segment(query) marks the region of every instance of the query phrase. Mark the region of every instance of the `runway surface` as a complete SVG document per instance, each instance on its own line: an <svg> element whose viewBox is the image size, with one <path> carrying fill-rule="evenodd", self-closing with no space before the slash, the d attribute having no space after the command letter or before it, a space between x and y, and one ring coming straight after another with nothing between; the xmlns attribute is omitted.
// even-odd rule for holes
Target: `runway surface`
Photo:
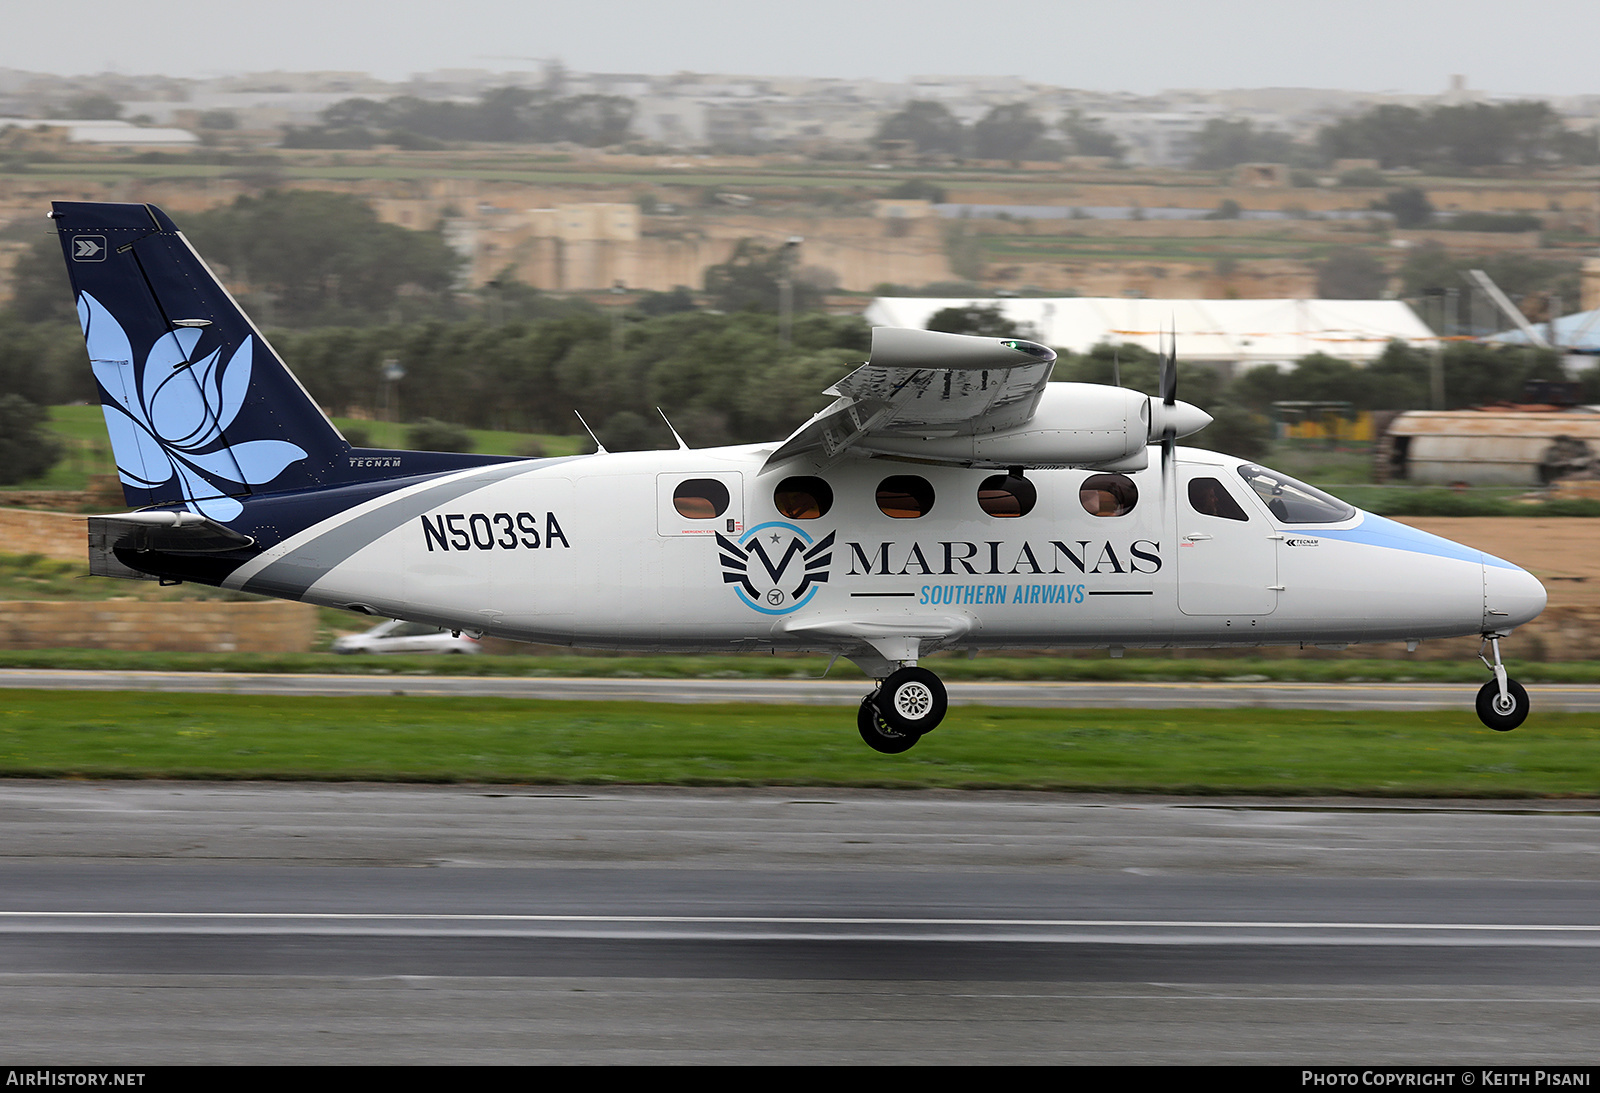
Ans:
<svg viewBox="0 0 1600 1093"><path fill-rule="evenodd" d="M869 687L866 681L595 678L461 677L417 675L337 675L193 672L145 672L0 669L0 687L339 696L363 695L494 696L549 700L619 700L682 703L743 702L855 706ZM948 682L950 704L1055 708L1220 708L1416 710L1471 709L1480 684L1376 683L1309 684L1311 683L1232 682L1030 682L1026 683ZM1529 689L1536 711L1600 712L1600 685L1534 685Z"/></svg>
<svg viewBox="0 0 1600 1093"><path fill-rule="evenodd" d="M0 1000L8 1064L230 1062L1207 1062L1483 1064L1593 1062L1600 993L1600 805L1593 802L1389 802L1155 799L1012 793L19 782L0 783Z"/></svg>

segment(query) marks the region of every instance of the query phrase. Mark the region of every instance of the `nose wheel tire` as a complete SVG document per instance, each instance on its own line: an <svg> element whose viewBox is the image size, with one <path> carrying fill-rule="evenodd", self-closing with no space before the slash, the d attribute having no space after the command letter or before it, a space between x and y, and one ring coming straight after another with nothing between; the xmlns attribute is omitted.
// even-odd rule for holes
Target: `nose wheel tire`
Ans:
<svg viewBox="0 0 1600 1093"><path fill-rule="evenodd" d="M1479 690L1476 700L1476 711L1484 725L1497 731L1510 731L1521 725L1528 715L1531 705L1530 700L1524 687L1513 680L1507 680L1505 699L1501 697L1497 681L1491 680Z"/></svg>
<svg viewBox="0 0 1600 1093"><path fill-rule="evenodd" d="M862 700L858 713L858 730L864 742L876 751L887 754L900 754L914 746L920 738L919 734L898 731L890 727L875 703L875 695L869 695Z"/></svg>
<svg viewBox="0 0 1600 1093"><path fill-rule="evenodd" d="M890 674L873 697L884 721L895 731L919 736L931 731L942 721L947 709L947 695L943 684L933 672L917 667L903 667Z"/></svg>

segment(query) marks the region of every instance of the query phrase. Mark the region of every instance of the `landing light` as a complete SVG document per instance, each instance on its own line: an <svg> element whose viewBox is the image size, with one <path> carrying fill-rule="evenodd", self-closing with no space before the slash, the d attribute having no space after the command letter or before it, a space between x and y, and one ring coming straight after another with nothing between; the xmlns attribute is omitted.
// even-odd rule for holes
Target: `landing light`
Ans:
<svg viewBox="0 0 1600 1093"><path fill-rule="evenodd" d="M1002 340L1001 345L1007 348L1023 352L1036 357L1043 357L1051 353L1046 347L1032 342L1016 340Z"/></svg>

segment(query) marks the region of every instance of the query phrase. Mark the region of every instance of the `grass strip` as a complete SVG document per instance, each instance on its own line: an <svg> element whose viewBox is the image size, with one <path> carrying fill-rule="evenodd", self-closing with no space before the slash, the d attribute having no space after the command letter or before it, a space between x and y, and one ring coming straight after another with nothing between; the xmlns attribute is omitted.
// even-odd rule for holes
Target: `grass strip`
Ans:
<svg viewBox="0 0 1600 1093"><path fill-rule="evenodd" d="M827 656L713 655L516 655L442 656L153 652L84 649L0 650L0 669L123 671L172 671L356 675L525 677L794 679L817 678L860 680L866 677L849 661L841 658L830 668ZM1047 681L1274 682L1484 683L1490 677L1477 659L1444 660L1354 659L1331 654L1320 656L1174 658L1136 653L1114 659L1099 651L1077 656L991 656L935 655L922 662L948 681L1043 682ZM1506 660L1509 673L1523 683L1600 684L1600 661L1539 662Z"/></svg>
<svg viewBox="0 0 1600 1093"><path fill-rule="evenodd" d="M960 708L912 751L896 757L873 753L858 740L851 710L821 707L522 701L496 698L235 696L19 690L5 693L0 718L0 775L18 777L240 779L716 786L789 785L857 787L1071 790L1161 793L1461 797L1600 797L1599 728L1586 714L1537 714L1523 729L1502 735L1480 727L1469 712L1169 711Z"/></svg>

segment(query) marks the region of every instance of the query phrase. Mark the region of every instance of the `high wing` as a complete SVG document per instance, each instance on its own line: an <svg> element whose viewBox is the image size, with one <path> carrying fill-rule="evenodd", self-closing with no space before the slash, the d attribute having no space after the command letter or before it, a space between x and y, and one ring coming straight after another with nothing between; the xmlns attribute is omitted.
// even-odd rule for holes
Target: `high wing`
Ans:
<svg viewBox="0 0 1600 1093"><path fill-rule="evenodd" d="M1018 428L1034 416L1057 355L1047 346L1019 339L984 338L922 330L875 327L868 362L823 393L837 395L836 401L799 428L766 460L767 467L807 452L826 464L852 449L865 453L874 452L873 440L939 439L979 435Z"/></svg>

